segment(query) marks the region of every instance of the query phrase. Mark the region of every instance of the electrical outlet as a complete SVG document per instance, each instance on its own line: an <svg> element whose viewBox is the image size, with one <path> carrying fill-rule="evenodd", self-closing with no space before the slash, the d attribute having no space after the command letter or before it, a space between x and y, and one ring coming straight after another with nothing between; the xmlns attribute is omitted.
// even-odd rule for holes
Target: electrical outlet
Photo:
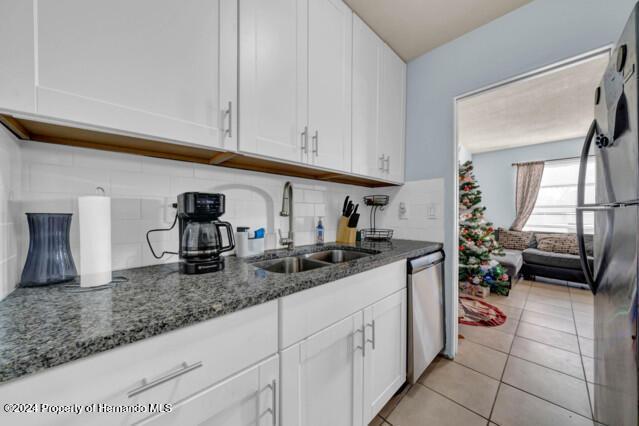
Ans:
<svg viewBox="0 0 639 426"><path fill-rule="evenodd" d="M408 208L407 204L404 202L400 202L399 205L399 219L402 220L407 220L409 215Z"/></svg>
<svg viewBox="0 0 639 426"><path fill-rule="evenodd" d="M427 213L427 219L433 220L437 219L437 211L436 206L434 203L432 204L427 205L426 211Z"/></svg>

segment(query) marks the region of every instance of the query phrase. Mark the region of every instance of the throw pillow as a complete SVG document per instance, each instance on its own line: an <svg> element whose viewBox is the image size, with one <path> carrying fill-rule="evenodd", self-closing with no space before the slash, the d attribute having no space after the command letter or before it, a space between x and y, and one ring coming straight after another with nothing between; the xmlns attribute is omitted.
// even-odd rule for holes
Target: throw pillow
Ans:
<svg viewBox="0 0 639 426"><path fill-rule="evenodd" d="M499 228L498 233L499 237L498 241L501 246L506 249L518 250L522 251L530 247L534 234L530 232L507 230L503 228Z"/></svg>
<svg viewBox="0 0 639 426"><path fill-rule="evenodd" d="M537 244L537 248L542 251L552 252L562 254L580 255L577 242L576 234L536 234Z"/></svg>

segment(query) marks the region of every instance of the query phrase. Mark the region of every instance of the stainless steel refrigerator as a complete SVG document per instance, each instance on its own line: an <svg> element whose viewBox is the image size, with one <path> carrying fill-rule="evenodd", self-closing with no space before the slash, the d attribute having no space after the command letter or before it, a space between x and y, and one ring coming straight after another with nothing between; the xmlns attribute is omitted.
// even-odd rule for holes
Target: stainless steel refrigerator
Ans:
<svg viewBox="0 0 639 426"><path fill-rule="evenodd" d="M591 388L594 393L594 410L596 419L608 425L622 426L638 424L637 308L639 221L639 111L637 87L638 72L637 55L638 24L637 19L638 10L636 6L614 51L595 95L595 118L589 130L581 155L577 216L577 231L582 269L594 295L595 383ZM595 200L585 200L585 191L588 157L595 155ZM587 258L584 237L584 215L594 215L593 258Z"/></svg>

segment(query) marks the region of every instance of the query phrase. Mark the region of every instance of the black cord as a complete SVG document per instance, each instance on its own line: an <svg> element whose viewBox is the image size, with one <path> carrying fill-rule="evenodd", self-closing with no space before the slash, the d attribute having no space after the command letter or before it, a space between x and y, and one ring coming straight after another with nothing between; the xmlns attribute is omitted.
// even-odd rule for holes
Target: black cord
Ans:
<svg viewBox="0 0 639 426"><path fill-rule="evenodd" d="M154 229L147 231L146 235L146 239L151 252L153 256L157 259L161 259L166 254L172 254L176 255L179 253L168 251L164 251L158 256L155 252L153 248L149 238L149 234L153 232L168 231L172 230L175 226L177 222L178 218L178 216L177 211L173 222L173 223L170 228L162 229Z"/></svg>

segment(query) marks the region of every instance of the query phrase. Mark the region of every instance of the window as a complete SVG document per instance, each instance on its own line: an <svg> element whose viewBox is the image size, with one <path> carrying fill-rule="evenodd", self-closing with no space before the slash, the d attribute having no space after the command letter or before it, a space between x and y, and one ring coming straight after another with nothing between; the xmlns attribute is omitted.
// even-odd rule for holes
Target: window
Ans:
<svg viewBox="0 0 639 426"><path fill-rule="evenodd" d="M546 162L539 192L534 209L523 230L529 231L572 233L576 232L576 214L575 210L577 199L577 184L579 168L579 159L571 159ZM592 156L588 162L585 186L585 203L595 203L595 162ZM584 215L584 232L592 234L594 230L594 214L587 211Z"/></svg>

